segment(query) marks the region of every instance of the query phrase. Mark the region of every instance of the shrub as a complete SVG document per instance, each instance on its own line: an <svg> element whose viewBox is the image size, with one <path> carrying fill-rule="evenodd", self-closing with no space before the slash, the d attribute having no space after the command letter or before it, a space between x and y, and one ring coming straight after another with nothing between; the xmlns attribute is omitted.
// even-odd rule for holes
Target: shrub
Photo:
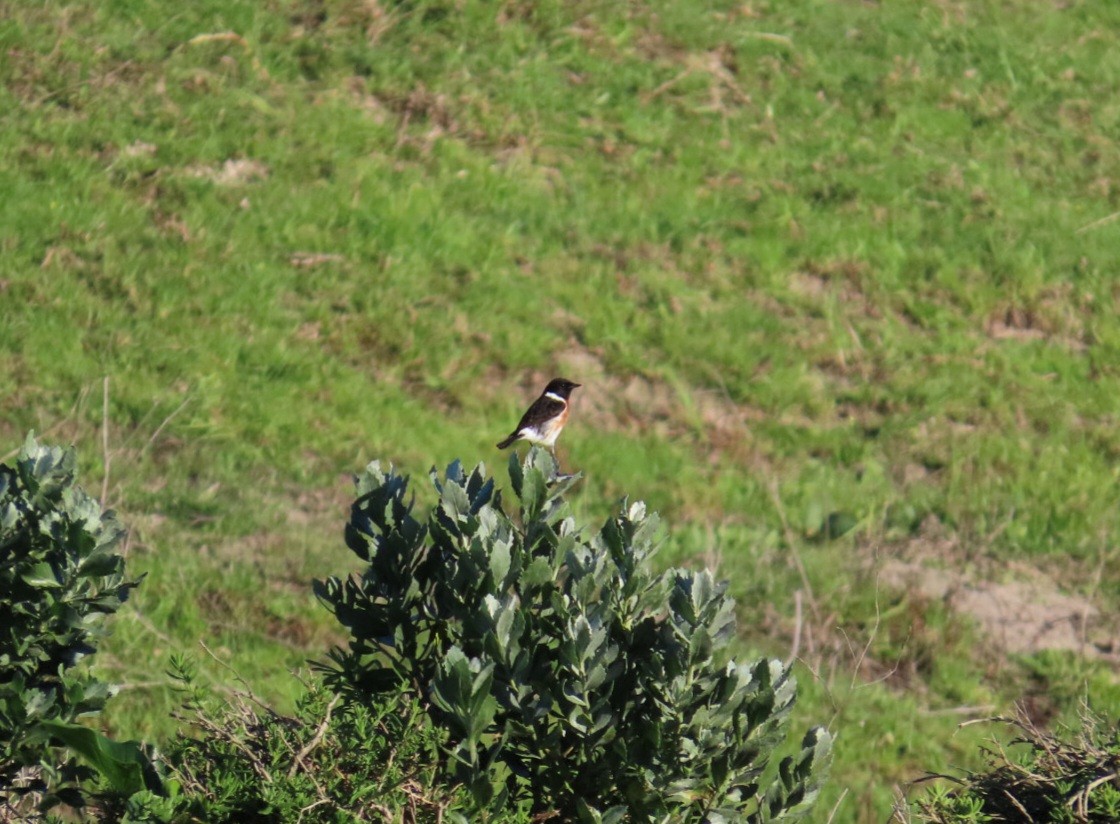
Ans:
<svg viewBox="0 0 1120 824"><path fill-rule="evenodd" d="M194 730L182 733L168 745L163 764L173 791L168 798L144 792L120 798L100 811L101 822L301 822L307 824L360 821L405 821L434 824L450 811L463 806L463 792L443 788L436 776L436 750L443 737L409 696L399 693L382 695L377 706L339 703L338 697L314 683L306 689L293 716L278 714L244 692L219 701L192 687L185 719Z"/></svg>
<svg viewBox="0 0 1120 824"><path fill-rule="evenodd" d="M1003 748L987 751L989 770L967 774L952 791L942 785L931 790L918 804L918 820L940 824L978 824L982 822L1000 822L1006 824L1032 824L1036 822L1061 822L1065 824L1115 824L1120 818L1120 732L1116 723L1085 713L1081 728L1071 741L1042 731L1024 718L999 718L994 720L1015 729L1017 735L1012 744L1014 752Z"/></svg>
<svg viewBox="0 0 1120 824"><path fill-rule="evenodd" d="M0 805L26 810L29 800L37 800L41 810L61 801L77 805L83 800L76 783L92 774L63 753L50 753L50 744L62 742L114 783L141 786L141 761L129 745L117 745L74 723L75 719L99 712L109 695L109 687L77 664L96 649L104 618L118 609L137 582L124 579L123 558L114 551L124 532L111 510L106 512L74 482L75 462L73 450L42 446L30 435L13 465L0 465L0 630Z"/></svg>
<svg viewBox="0 0 1120 824"><path fill-rule="evenodd" d="M326 677L351 701L369 702L402 684L430 702L430 716L451 732L450 767L483 811L522 808L566 821L774 822L804 816L816 798L827 764L832 739L824 728L811 729L796 753L768 771L774 750L785 741L797 686L779 661L719 664L719 656L734 634L733 603L708 571L652 571L651 560L657 545L658 519L640 503L627 504L595 534L587 537L566 514L564 498L579 476L559 476L554 458L534 448L522 463L510 458L511 489L520 501L517 520L502 509L500 494L480 466L467 475L456 461L442 479L431 473L440 500L423 521L414 517L406 478L373 462L357 480L358 493L346 531L347 545L367 564L359 575L316 583L317 594L351 634L348 649L334 649Z"/></svg>

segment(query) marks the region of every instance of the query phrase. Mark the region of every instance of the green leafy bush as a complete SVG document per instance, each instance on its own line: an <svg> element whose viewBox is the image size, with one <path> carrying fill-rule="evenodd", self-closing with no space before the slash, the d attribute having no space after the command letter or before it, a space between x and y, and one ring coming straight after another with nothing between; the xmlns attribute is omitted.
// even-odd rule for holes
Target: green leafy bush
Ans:
<svg viewBox="0 0 1120 824"><path fill-rule="evenodd" d="M309 684L293 716L278 714L244 692L219 701L192 686L185 717L190 727L169 744L162 763L172 792L166 797L147 792L119 797L100 811L101 822L301 822L307 824L359 821L405 821L434 824L466 802L461 790L447 789L436 775L437 748L443 737L411 697L402 693L384 694L376 706L339 702L338 697L316 684Z"/></svg>
<svg viewBox="0 0 1120 824"><path fill-rule="evenodd" d="M115 550L125 532L111 511L106 512L74 482L74 450L42 446L30 435L13 466L0 465L0 754L0 804L28 813L28 800L36 798L39 811L60 802L81 805L80 780L99 774L120 790L136 790L146 785L146 761L136 744L113 742L75 722L77 718L99 712L111 693L109 687L76 664L94 651L104 617L119 608L137 582L124 579L124 559ZM69 752L51 750L52 746L65 746ZM79 755L86 767L72 759Z"/></svg>
<svg viewBox="0 0 1120 824"><path fill-rule="evenodd" d="M430 702L430 715L452 733L450 764L481 810L527 809L565 821L763 822L801 818L813 804L827 766L832 738L823 728L808 731L797 754L768 770L774 750L785 742L797 686L780 662L720 663L718 656L734 634L733 603L708 571L671 570L656 574L649 563L657 545L658 520L639 503L627 504L595 534L587 537L567 515L563 497L579 477L558 475L554 458L534 448L522 464L510 458L511 486L520 503L516 519L503 511L499 492L480 466L468 475L456 461L441 478L431 473L440 500L424 521L414 518L407 479L373 462L361 477L345 539L366 566L360 575L316 583L317 594L351 634L348 648L333 651L327 677L350 701L371 702L402 683Z"/></svg>
<svg viewBox="0 0 1120 824"><path fill-rule="evenodd" d="M0 805L25 809L28 798L37 798L40 810L60 801L78 805L83 800L76 783L92 773L62 753L50 754L51 744L63 744L120 788L143 786L139 754L134 745L118 745L73 722L79 717L99 712L109 695L109 687L76 664L95 650L104 618L118 609L137 582L125 580L122 557L114 550L125 532L111 511L102 512L99 504L74 483L75 460L73 450L42 446L30 435L13 465L0 465L0 750Z"/></svg>
<svg viewBox="0 0 1120 824"><path fill-rule="evenodd" d="M980 824L984 822L1007 824L1033 824L1038 821L1059 824L1114 824L1120 820L1120 727L1117 723L1085 713L1080 731L1070 741L1042 731L1024 718L1000 718L995 720L1011 727L1017 734L1010 749L1001 748L987 751L990 767L987 771L968 774L952 790L941 784L931 790L919 803L918 820L938 824Z"/></svg>

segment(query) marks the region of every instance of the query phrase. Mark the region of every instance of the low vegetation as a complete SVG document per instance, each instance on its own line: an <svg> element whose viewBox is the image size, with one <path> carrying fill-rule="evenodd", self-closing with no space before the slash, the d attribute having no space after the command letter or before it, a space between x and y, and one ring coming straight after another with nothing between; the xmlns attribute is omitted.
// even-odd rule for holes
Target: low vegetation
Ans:
<svg viewBox="0 0 1120 824"><path fill-rule="evenodd" d="M110 695L110 686L79 663L95 651L104 634L104 620L117 611L138 582L125 579L123 558L117 550L125 531L111 512L103 512L97 502L75 484L75 452L41 445L30 435L12 465L0 464L0 820L16 820L35 810L48 810L61 803L80 806L84 799L79 784L92 778L98 769L118 791L137 791L145 785L144 760L136 745L115 744L77 722L101 711Z"/></svg>
<svg viewBox="0 0 1120 824"><path fill-rule="evenodd" d="M32 622L0 649L13 672L0 673L5 706L0 735L8 746L0 763L2 820L37 820L64 803L100 821L350 821L373 820L529 822L779 822L804 818L817 799L828 765L832 736L820 727L806 733L798 753L770 762L787 733L797 685L780 661L716 662L733 633L733 605L707 572L651 572L658 520L635 502L588 541L566 511L564 496L579 476L560 476L554 458L538 448L510 461L511 481L519 503L517 521L503 510L493 481L479 467L467 475L456 461L436 484L440 501L424 522L412 518L406 479L373 463L361 477L346 540L368 566L359 576L321 582L318 594L352 635L348 650L335 650L327 681L340 692L309 684L293 717L284 717L244 692L225 702L194 686L189 663L174 661L192 726L180 732L162 756L135 744L120 744L69 720L100 705L59 700L97 681L75 675L73 654L57 665L60 684L27 678L62 629L86 626L121 603L123 557L110 551L122 531L73 481L73 452L39 446L30 438L13 468L0 464L4 490L0 562L18 575L14 596L0 600L7 613L51 614L64 620ZM90 765L84 773L68 767L82 758Z"/></svg>
<svg viewBox="0 0 1120 824"><path fill-rule="evenodd" d="M955 779L928 793L921 801L917 820L934 824L981 824L985 822L1053 822L1057 824L1106 824L1120 820L1120 729L1115 718L1103 718L1087 712L1075 730L1066 730L1062 736L1042 731L1027 717L994 719L1009 728L1012 738L1008 746L987 749L988 768Z"/></svg>
<svg viewBox="0 0 1120 824"><path fill-rule="evenodd" d="M168 744L157 767L164 773L164 791L99 796L98 820L163 823L183 821L228 822L299 822L316 823L406 821L424 824L460 819L472 810L469 796L442 778L438 755L445 736L429 722L414 697L398 691L382 693L376 703L344 702L311 680L292 714L280 714L244 690L220 697L194 687L189 665L176 672L188 696L179 717L184 727ZM496 824L524 824L525 819L509 815L489 819Z"/></svg>

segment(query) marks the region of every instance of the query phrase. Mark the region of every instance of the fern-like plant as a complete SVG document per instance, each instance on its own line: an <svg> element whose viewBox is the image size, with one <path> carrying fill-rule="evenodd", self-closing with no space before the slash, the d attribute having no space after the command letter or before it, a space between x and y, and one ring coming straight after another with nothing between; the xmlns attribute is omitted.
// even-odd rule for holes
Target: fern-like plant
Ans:
<svg viewBox="0 0 1120 824"><path fill-rule="evenodd" d="M733 603L708 571L654 571L650 561L658 544L658 519L640 503L627 503L593 535L586 535L567 514L564 498L579 476L558 476L555 460L544 450L532 449L522 464L512 456L509 467L512 490L520 505L512 516L503 509L499 492L480 466L467 474L456 461L441 478L432 473L439 504L421 520L414 515L406 478L373 462L358 479L358 493L346 531L347 544L365 564L360 574L315 583L317 594L350 633L349 647L332 651L327 679L350 700L371 701L403 682L430 703L430 714L451 733L450 766L456 778L468 786L481 812L519 808L578 822L765 822L798 819L812 807L827 768L832 737L822 727L808 730L797 753L768 770L774 751L786 738L797 686L787 669L778 661L722 662L721 653L734 634Z"/></svg>

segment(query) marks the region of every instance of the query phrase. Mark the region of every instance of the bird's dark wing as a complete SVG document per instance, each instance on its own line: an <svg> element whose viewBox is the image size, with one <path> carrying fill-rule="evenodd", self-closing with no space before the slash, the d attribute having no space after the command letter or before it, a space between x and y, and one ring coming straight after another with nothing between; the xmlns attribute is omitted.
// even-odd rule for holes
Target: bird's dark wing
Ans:
<svg viewBox="0 0 1120 824"><path fill-rule="evenodd" d="M561 413L567 405L564 401L541 396L531 405L515 428L513 433L518 433L527 428L538 429L541 424Z"/></svg>

